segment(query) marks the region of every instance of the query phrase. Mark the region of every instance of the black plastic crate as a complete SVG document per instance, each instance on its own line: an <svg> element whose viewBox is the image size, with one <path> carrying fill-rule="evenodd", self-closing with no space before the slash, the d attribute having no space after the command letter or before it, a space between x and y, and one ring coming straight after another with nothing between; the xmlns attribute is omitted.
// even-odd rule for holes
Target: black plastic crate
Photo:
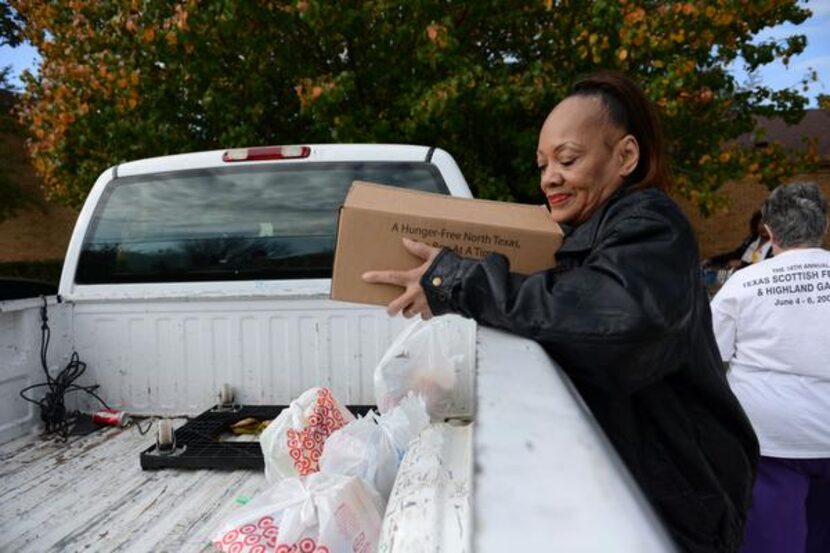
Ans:
<svg viewBox="0 0 830 553"><path fill-rule="evenodd" d="M286 406L273 406L242 405L230 407L216 406L202 413L174 431L175 450L170 453L161 453L155 444L139 454L142 470L150 470L166 468L193 469L219 469L223 470L244 469L264 470L264 462L260 446L258 441L223 441L219 439L222 434L230 432L230 426L243 419L251 417L262 420L274 420ZM355 415L364 415L373 408L369 406L346 406Z"/></svg>

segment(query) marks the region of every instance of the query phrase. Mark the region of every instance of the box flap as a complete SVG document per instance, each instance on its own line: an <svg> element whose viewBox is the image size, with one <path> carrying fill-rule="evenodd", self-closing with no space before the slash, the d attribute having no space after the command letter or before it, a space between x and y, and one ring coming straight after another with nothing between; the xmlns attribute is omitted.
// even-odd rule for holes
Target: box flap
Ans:
<svg viewBox="0 0 830 553"><path fill-rule="evenodd" d="M500 202L488 200L462 198L361 181L354 181L344 202L344 206L369 210L379 210L389 213L407 214L415 212L424 212L437 219L446 219L475 224L488 221L495 218L505 225L513 228L533 231L562 233L558 226L551 218L547 209L541 205L536 205ZM437 196L442 201L435 201Z"/></svg>

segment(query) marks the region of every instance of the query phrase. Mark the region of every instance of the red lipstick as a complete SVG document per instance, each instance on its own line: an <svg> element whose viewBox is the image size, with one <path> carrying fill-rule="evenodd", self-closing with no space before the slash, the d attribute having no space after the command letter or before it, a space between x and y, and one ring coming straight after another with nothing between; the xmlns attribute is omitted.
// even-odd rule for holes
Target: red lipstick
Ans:
<svg viewBox="0 0 830 553"><path fill-rule="evenodd" d="M570 194L564 193L554 193L556 194L551 194L546 197L550 206L554 206L562 203L566 201L570 198Z"/></svg>

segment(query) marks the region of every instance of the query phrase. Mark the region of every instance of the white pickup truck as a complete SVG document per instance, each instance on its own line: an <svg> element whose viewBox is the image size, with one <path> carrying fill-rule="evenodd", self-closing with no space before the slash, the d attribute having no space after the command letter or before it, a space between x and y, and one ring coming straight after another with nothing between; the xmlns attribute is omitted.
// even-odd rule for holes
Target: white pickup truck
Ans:
<svg viewBox="0 0 830 553"><path fill-rule="evenodd" d="M107 427L85 436L44 436L40 408L23 400L20 391L57 376L77 353L87 370L75 383L80 386L99 385L95 392L108 405L155 424L159 417L171 417L176 427L216 404L220 389L225 400L244 405L285 405L310 386L327 386L344 405L373 404L373 368L405 321L389 318L381 308L332 301L328 298L337 212L352 181L361 180L469 197L471 193L454 159L442 149L399 145L307 145L204 152L136 161L112 167L100 176L81 211L66 256L57 297L0 301L0 551L211 551L210 536L221 520L267 484L260 470L175 469L143 470L139 453L155 446L156 432L140 433L138 427ZM675 547L566 377L536 343L455 318L457 347L466 350L468 362L460 368L459 417L431 425L412 443L399 472L387 509L377 550L387 552L595 551L620 552L672 551ZM101 405L81 390L68 393L67 410L95 411ZM50 341L43 342L41 308L46 304ZM41 399L46 388L30 388L26 396Z"/></svg>

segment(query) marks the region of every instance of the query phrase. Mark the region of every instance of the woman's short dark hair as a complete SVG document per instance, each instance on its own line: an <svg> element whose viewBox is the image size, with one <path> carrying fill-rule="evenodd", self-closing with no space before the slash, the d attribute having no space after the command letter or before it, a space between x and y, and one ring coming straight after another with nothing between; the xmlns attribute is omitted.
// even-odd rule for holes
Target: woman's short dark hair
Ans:
<svg viewBox="0 0 830 553"><path fill-rule="evenodd" d="M612 123L634 137L639 145L639 163L627 180L635 189L644 189L650 187L656 187L665 191L671 187L672 179L667 163L660 123L656 110L643 91L634 81L619 72L609 71L601 71L587 76L575 83L570 96L598 97L605 107Z"/></svg>
<svg viewBox="0 0 830 553"><path fill-rule="evenodd" d="M764 202L761 209L764 222L771 229L776 243L783 249L798 247L819 247L828 228L827 203L816 184L811 182L802 182L777 187Z"/></svg>

